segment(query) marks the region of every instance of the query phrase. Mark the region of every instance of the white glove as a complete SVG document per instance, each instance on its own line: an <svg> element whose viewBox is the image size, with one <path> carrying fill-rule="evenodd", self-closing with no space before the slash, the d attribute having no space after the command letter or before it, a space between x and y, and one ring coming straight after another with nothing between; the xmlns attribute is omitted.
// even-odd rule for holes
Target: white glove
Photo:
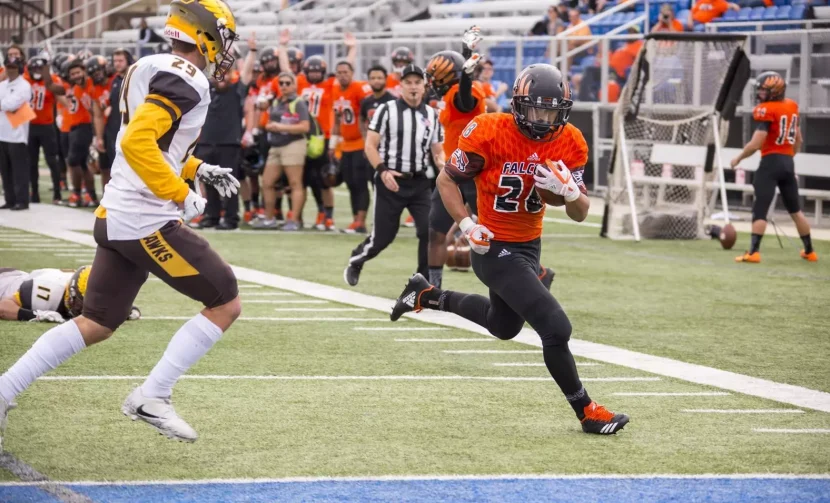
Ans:
<svg viewBox="0 0 830 503"><path fill-rule="evenodd" d="M230 168L225 168L209 164L203 162L198 168L196 174L197 179L208 185L213 186L218 192L221 197L230 197L236 194L241 183L231 174L233 170Z"/></svg>
<svg viewBox="0 0 830 503"><path fill-rule="evenodd" d="M183 219L187 222L200 215L204 212L207 200L192 190L190 190L183 204L183 208L184 212Z"/></svg>
<svg viewBox="0 0 830 503"><path fill-rule="evenodd" d="M241 139L241 144L245 147L253 145L255 142L253 135L251 131L246 131L243 135Z"/></svg>
<svg viewBox="0 0 830 503"><path fill-rule="evenodd" d="M561 160L554 162L550 160L545 160L548 169L538 166L534 175L535 185L542 189L547 190L554 194L563 196L566 202L572 202L579 198L581 192L577 183L569 169Z"/></svg>
<svg viewBox="0 0 830 503"><path fill-rule="evenodd" d="M480 62L481 58L480 54L474 53L470 58L466 60L463 66L463 71L467 74L472 76Z"/></svg>
<svg viewBox="0 0 830 503"><path fill-rule="evenodd" d="M43 310L35 310L33 312L36 317L30 320L32 322L39 322L62 323L65 321L61 314L55 311Z"/></svg>
<svg viewBox="0 0 830 503"><path fill-rule="evenodd" d="M459 227L464 234L472 250L477 253L482 255L487 253L490 248L490 240L494 238L494 234L489 229L483 225L476 224L470 217L466 217L459 223Z"/></svg>
<svg viewBox="0 0 830 503"><path fill-rule="evenodd" d="M483 39L479 26L473 26L467 30L466 30L462 38L463 43L470 51L474 50Z"/></svg>

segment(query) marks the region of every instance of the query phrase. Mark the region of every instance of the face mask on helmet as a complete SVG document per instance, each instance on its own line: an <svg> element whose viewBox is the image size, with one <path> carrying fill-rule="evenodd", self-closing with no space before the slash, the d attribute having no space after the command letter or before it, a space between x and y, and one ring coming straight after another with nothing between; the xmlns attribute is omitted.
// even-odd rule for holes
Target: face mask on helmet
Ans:
<svg viewBox="0 0 830 503"><path fill-rule="evenodd" d="M529 98L516 96L513 103L514 117L521 131L531 139L539 141L551 141L558 137L568 122L572 101L564 99L555 104L531 104Z"/></svg>
<svg viewBox="0 0 830 503"><path fill-rule="evenodd" d="M210 77L211 76L218 81L222 81L227 73L232 69L235 59L233 55L233 42L237 40L238 36L230 29L226 25L227 21L221 17L217 22L217 26L221 39L221 49L215 56L216 62L212 62L210 57L206 54L206 61L205 74ZM212 38L209 34L205 33L206 37L213 42Z"/></svg>

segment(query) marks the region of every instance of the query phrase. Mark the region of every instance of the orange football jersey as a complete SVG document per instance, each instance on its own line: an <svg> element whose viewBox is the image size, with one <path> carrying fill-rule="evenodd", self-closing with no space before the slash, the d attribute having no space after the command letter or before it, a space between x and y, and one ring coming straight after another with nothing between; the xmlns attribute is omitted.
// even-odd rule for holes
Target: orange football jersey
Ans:
<svg viewBox="0 0 830 503"><path fill-rule="evenodd" d="M395 70L387 75L387 80L386 85L387 89L391 94L397 98L401 96L401 86L400 88L401 77Z"/></svg>
<svg viewBox="0 0 830 503"><path fill-rule="evenodd" d="M480 83L474 82L472 88L472 95L477 101L476 107L471 112L465 113L460 112L456 107L454 103L454 99L459 90L459 84L453 85L443 98L443 108L440 113L439 117L439 121L445 129L445 139L443 145L444 154L448 158L457 148L460 135L470 121L477 116L486 113L485 92Z"/></svg>
<svg viewBox="0 0 830 503"><path fill-rule="evenodd" d="M333 85L334 95L334 102L333 107L334 111L340 114L340 131L343 141L339 146L343 152L361 151L364 147L364 140L360 130L358 118L361 101L373 91L367 82L353 81L344 90L339 83Z"/></svg>
<svg viewBox="0 0 830 503"><path fill-rule="evenodd" d="M333 105L334 101L333 96L334 92L333 88L337 82L335 77L330 77L317 84L313 84L309 82L304 74L297 75L297 84L298 94L308 101L309 114L316 119L326 138L330 138L334 118L333 109Z"/></svg>
<svg viewBox="0 0 830 503"><path fill-rule="evenodd" d="M55 98L52 92L48 90L43 80L37 81L31 78L27 70L24 75L25 79L30 83L32 92L32 97L30 105L36 115L30 124L39 125L51 124L55 122L54 109ZM60 79L52 74L51 78L53 83L57 84L61 83Z"/></svg>
<svg viewBox="0 0 830 503"><path fill-rule="evenodd" d="M445 170L457 183L474 177L477 189L479 222L491 230L497 241L516 242L528 242L541 236L545 204L537 193L533 176L538 165L546 168L545 160L562 161L571 171L582 192L587 193L582 177L588 158L588 146L581 132L573 125L567 124L556 139L548 142L532 140L524 135L515 124L512 114L496 113L481 115L472 120L464 130L458 143L458 148L448 159ZM471 158L479 159L478 163L471 162Z"/></svg>
<svg viewBox="0 0 830 503"><path fill-rule="evenodd" d="M87 124L92 122L91 110L92 106L92 100L97 99L97 95L93 96L96 86L92 84L91 79L86 78L84 86L80 86L73 84L63 83L66 90L66 97L69 102L69 108L64 122L68 122L69 128L82 124Z"/></svg>
<svg viewBox="0 0 830 503"><path fill-rule="evenodd" d="M480 84L484 93L486 98L490 99L494 99L496 95L496 93L491 83L489 82L485 82L481 81Z"/></svg>
<svg viewBox="0 0 830 503"><path fill-rule="evenodd" d="M753 119L757 122L769 123L767 137L761 149L762 157L771 154L782 154L791 156L795 155L794 147L796 140L799 124L799 112L798 105L794 100L784 98L784 100L764 102L757 105L753 111Z"/></svg>

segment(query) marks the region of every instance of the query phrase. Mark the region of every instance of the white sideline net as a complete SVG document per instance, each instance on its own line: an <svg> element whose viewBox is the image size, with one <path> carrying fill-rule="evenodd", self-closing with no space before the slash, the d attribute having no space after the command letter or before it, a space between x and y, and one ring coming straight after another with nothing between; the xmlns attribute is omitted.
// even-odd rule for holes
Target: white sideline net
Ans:
<svg viewBox="0 0 830 503"><path fill-rule="evenodd" d="M728 72L732 59L743 45L743 40L716 39L706 40L701 36L688 40L647 38L634 65L614 115L615 153L607 198L606 235L613 239L635 238L635 214L640 239L692 239L705 237L704 224L718 187L716 170L705 173L707 149L710 161L715 153L715 103ZM728 121L718 120L718 147L725 145Z"/></svg>

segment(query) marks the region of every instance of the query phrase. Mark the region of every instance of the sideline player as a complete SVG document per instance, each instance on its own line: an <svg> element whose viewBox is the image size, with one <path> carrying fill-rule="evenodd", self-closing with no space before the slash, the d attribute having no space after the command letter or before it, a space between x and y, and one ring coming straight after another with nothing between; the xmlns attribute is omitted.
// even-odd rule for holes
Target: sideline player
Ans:
<svg viewBox="0 0 830 503"><path fill-rule="evenodd" d="M795 224L804 246L799 256L808 261L815 262L819 259L812 246L810 226L801 209L793 158L803 142L799 123L799 111L797 102L785 97L787 84L778 73L770 71L759 75L756 81L756 106L753 112L753 117L756 127L752 137L740 154L731 161L731 166L734 170L742 161L761 149L761 160L753 181L755 196L752 212L752 232L750 249L736 259L737 262L761 263L760 244L766 229L768 212L777 187L787 210Z"/></svg>
<svg viewBox="0 0 830 503"><path fill-rule="evenodd" d="M32 88L32 94L31 107L37 116L30 123L28 142L28 148L30 167L30 179L32 192L31 203L40 203L38 182L39 178L39 156L41 148L52 179L52 203L59 203L62 198L60 190L61 173L58 161L58 138L55 126L55 115L54 110L55 96L63 95L65 91L58 77L50 73L50 66L48 61L42 54L29 59L24 77L30 84Z"/></svg>
<svg viewBox="0 0 830 503"><path fill-rule="evenodd" d="M128 417L145 421L168 438L191 442L199 438L195 430L176 414L171 402L172 388L181 376L203 357L242 312L236 279L229 266L210 248L209 243L181 223L179 209L183 207L186 221L203 212L207 201L188 187L184 178L214 186L224 195L234 195L239 185L227 169L209 165L189 156L205 120L210 100L207 74L221 81L234 62L230 52L237 28L231 11L222 0L172 0L164 34L172 39L172 53L144 57L129 69L120 95L122 119L111 180L97 213L94 234L98 246L88 282L82 315L45 333L0 379L0 426L4 426L11 401L41 376L88 346L108 339L127 317L133 302L150 271L179 292L203 303L206 307L178 330L147 380L127 397L120 410Z"/></svg>
<svg viewBox="0 0 830 503"><path fill-rule="evenodd" d="M400 97L402 93L401 82L401 73L403 69L414 62L414 55L410 48L403 46L393 49L391 56L392 69L386 77L386 88L396 98Z"/></svg>
<svg viewBox="0 0 830 503"><path fill-rule="evenodd" d="M89 264L75 270L49 269L40 269L29 272L6 268L0 268L0 320L62 323L81 314L83 309L83 302L91 269ZM140 319L140 310L133 306L127 320Z"/></svg>
<svg viewBox="0 0 830 503"><path fill-rule="evenodd" d="M452 312L482 326L499 339L508 340L518 335L526 320L541 337L545 364L581 422L583 432L613 435L629 422L628 416L611 412L590 399L581 382L568 343L572 330L570 321L558 302L537 277L545 202L565 208L568 216L576 222L586 219L590 203L581 176L588 158L588 147L580 131L568 122L571 106L570 91L559 70L551 65L530 65L519 74L514 85L513 114L484 114L471 121L462 134L458 147L438 178L438 187L447 209L467 237L473 250L472 267L476 275L489 289L489 298L436 288L419 273L413 276L396 302L391 315L393 322L405 313L425 308ZM480 211L478 225L468 216L458 184L471 179L476 181Z"/></svg>

